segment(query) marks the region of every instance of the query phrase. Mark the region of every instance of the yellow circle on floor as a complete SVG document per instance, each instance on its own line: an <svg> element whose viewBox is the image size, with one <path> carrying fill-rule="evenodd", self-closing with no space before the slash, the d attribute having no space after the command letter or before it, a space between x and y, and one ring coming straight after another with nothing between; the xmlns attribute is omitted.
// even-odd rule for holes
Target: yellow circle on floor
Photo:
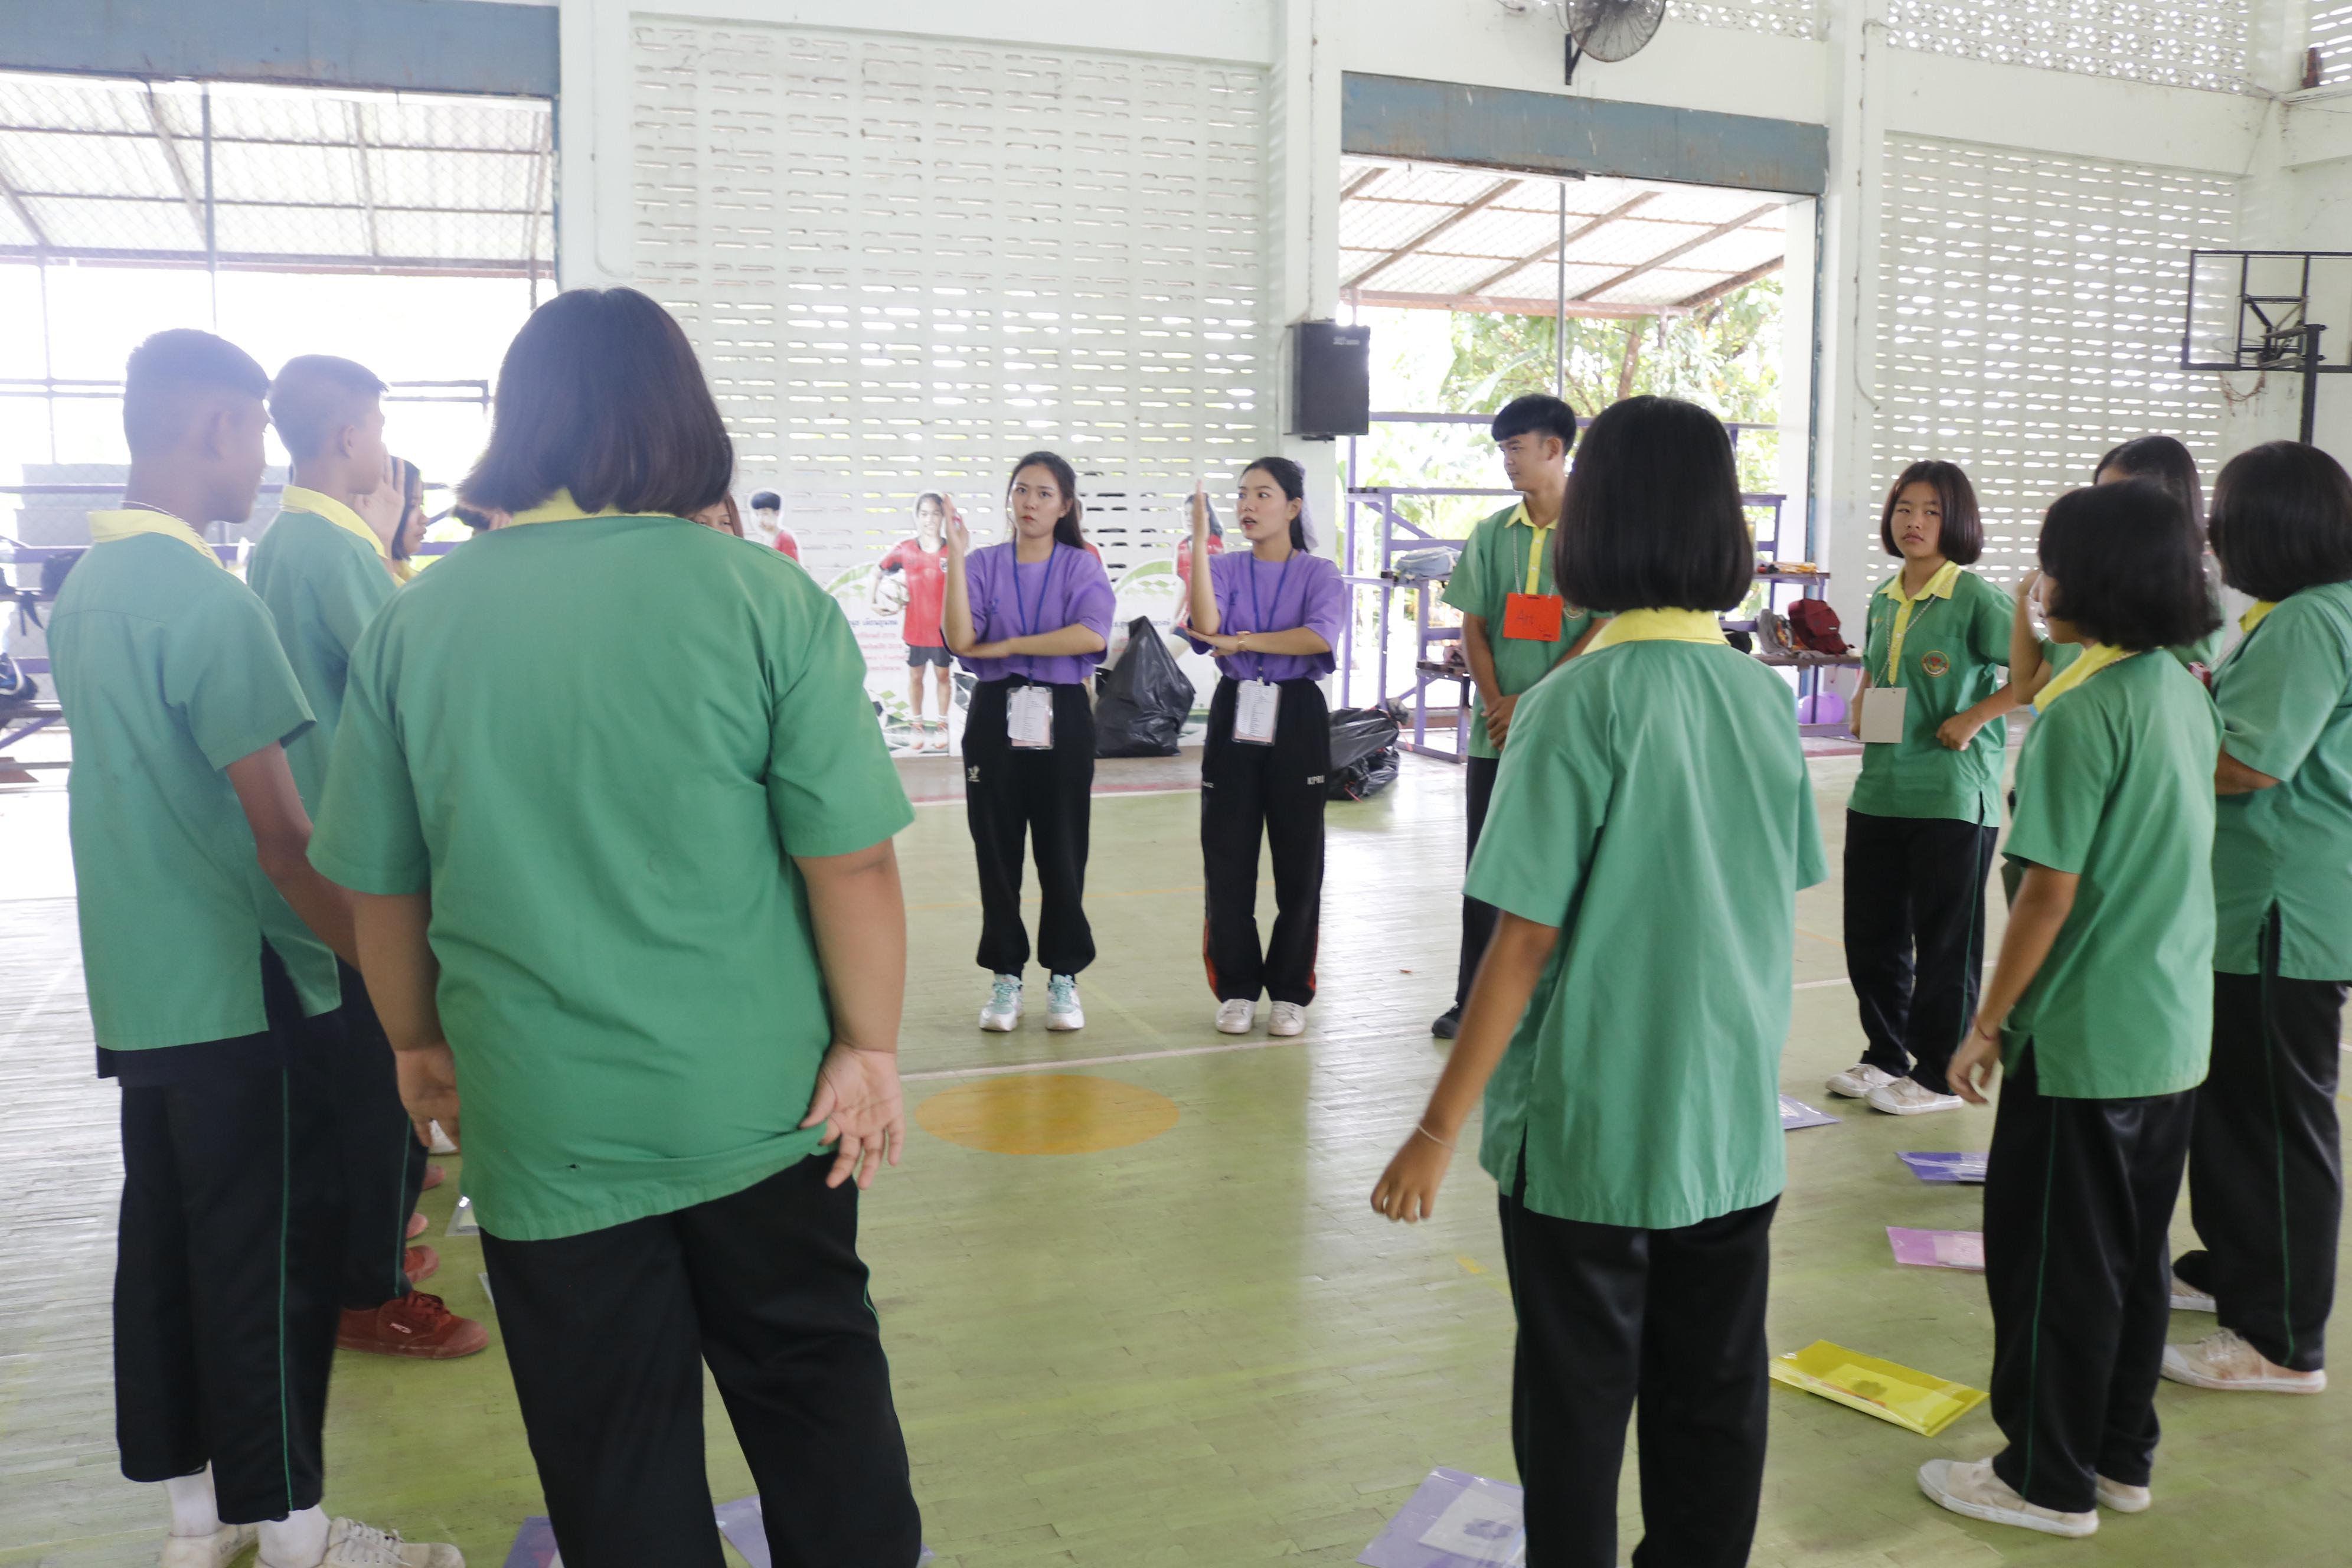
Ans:
<svg viewBox="0 0 2352 1568"><path fill-rule="evenodd" d="M1176 1104L1164 1095L1110 1079L1076 1074L1021 1074L986 1079L935 1094L917 1107L916 1120L926 1131L948 1142L985 1152L1027 1155L1055 1155L1096 1152L1147 1142L1171 1130L1181 1118Z"/></svg>

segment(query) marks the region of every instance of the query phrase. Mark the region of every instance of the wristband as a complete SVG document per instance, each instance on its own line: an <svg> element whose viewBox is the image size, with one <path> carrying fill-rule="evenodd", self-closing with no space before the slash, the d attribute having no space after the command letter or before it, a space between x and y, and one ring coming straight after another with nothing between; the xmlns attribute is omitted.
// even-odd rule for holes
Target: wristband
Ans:
<svg viewBox="0 0 2352 1568"><path fill-rule="evenodd" d="M1428 1131L1425 1125L1417 1123L1415 1131L1418 1134L1449 1151L1455 1151L1457 1147L1456 1143L1441 1139Z"/></svg>

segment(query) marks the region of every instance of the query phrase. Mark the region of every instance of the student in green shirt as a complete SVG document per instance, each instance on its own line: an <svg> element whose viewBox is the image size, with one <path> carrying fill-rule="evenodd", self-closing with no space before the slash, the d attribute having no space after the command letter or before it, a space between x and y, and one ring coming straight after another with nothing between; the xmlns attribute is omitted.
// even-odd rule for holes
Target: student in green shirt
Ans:
<svg viewBox="0 0 2352 1568"><path fill-rule="evenodd" d="M1465 771L1466 828L1465 863L1475 856L1517 700L1551 669L1582 647L1596 623L1590 611L1571 605L1553 584L1552 540L1568 483L1568 455L1578 436L1574 408L1555 396L1531 395L1514 399L1496 414L1490 427L1509 483L1524 499L1478 523L1465 542L1443 595L1444 603L1462 612L1462 645L1475 692ZM1463 934L1454 1003L1433 1025L1433 1036L1454 1038L1481 957L1496 926L1494 908L1465 894L1463 903Z"/></svg>
<svg viewBox="0 0 2352 1568"><path fill-rule="evenodd" d="M2127 1513L2146 1510L2158 1429L2154 1405L2169 1308L2169 1233L2211 1029L2213 771L2221 728L2202 686L2163 649L2203 637L2215 622L2201 567L2199 526L2173 495L2147 480L2070 492L2050 509L2039 542L2053 635L2085 652L2046 689L2019 763L2010 853L2026 866L1993 977L1949 1076L1964 1099L1979 1105L1997 1063L2005 1073L1982 1198L1987 1287L1995 1331L1990 1409L2009 1446L1987 1461L1929 1460L1917 1474L1922 1491L1944 1507L1972 1518L2068 1537L2095 1532L2099 1505Z"/></svg>
<svg viewBox="0 0 2352 1568"><path fill-rule="evenodd" d="M1745 1563L1755 1528L1766 1446L1769 1226L1785 1177L1778 1096L1779 1063L1790 1020L1795 889L1826 878L1814 803L1786 683L1724 641L1716 615L1742 602L1754 563L1727 434L1712 415L1684 402L1640 396L1614 405L1591 424L1561 518L1556 552L1561 585L1579 603L1615 616L1581 657L1545 679L1517 704L1483 846L1472 863L1467 889L1502 911L1452 1054L1423 1115L1373 1190L1375 1211L1409 1223L1428 1215L1468 1116L1484 1097L1479 1161L1496 1181L1517 1321L1512 1435L1526 1500L1528 1561L1553 1568L1615 1568L1617 1488L1628 1421L1638 1396L1645 1539L1634 1561L1721 1568Z"/></svg>
<svg viewBox="0 0 2352 1568"><path fill-rule="evenodd" d="M1828 1079L1827 1089L1890 1114L1909 1115L1959 1109L1944 1074L1975 1003L1982 959L1985 893L2000 823L2000 784L2012 690L2002 679L2011 618L2008 596L1964 567L1979 559L1983 537L1976 494L1964 470L1947 461L1913 462L1889 489L1881 512L1882 547L1903 563L1869 598L1863 689L1855 713L1865 752L1847 815L1843 885L1844 936L1850 976L1868 1046L1861 1062Z"/></svg>
<svg viewBox="0 0 2352 1568"><path fill-rule="evenodd" d="M2334 1299L2342 1190L2337 1093L2342 1013L2352 972L2352 479L2331 456L2313 447L2277 441L2239 455L2220 474L2210 532L2229 584L2255 596L2243 639L2216 668L2211 687L2223 725L2213 864L2219 931L2214 957L2211 1072L2198 1098L2189 1175L2192 1216L2205 1248L2176 1260L2183 1294L2206 1293L2220 1331L2198 1344L2168 1349L2164 1374L2186 1384L2225 1390L2315 1394L2326 1386L2325 1332Z"/></svg>
<svg viewBox="0 0 2352 1568"><path fill-rule="evenodd" d="M385 544L356 508L384 483L391 460L383 442L382 381L354 361L308 354L289 361L271 384L270 419L294 463L278 512L247 564L247 584L268 607L317 723L286 748L306 809L320 806L329 752L341 714L351 649L395 588ZM341 1026L321 1060L333 1083L341 1159L343 1259L338 1348L420 1359L448 1359L485 1349L488 1332L479 1323L450 1313L439 1297L412 1288L439 1266L430 1246L408 1247L407 1232L426 1174L425 1150L413 1135L399 1097L393 1058L357 970L340 963Z"/></svg>
<svg viewBox="0 0 2352 1568"><path fill-rule="evenodd" d="M575 1568L722 1563L704 1469L702 1364L716 1377L760 1492L776 1562L913 1568L919 1526L856 1231L860 1192L905 1137L895 1056L905 972L904 910L891 837L913 819L865 694L863 660L842 609L793 562L691 520L728 491L733 447L679 325L645 294L622 289L564 291L532 313L501 364L490 441L461 493L512 520L438 563L379 613L355 647L312 862L356 895L361 969L395 1052L403 1098L420 1133L434 1120L460 1145L520 1407L562 1557Z"/></svg>
<svg viewBox="0 0 2352 1568"><path fill-rule="evenodd" d="M92 541L56 603L49 647L76 752L68 788L81 941L100 1074L121 1082L123 1173L113 1314L117 1436L125 1477L164 1486L173 1513L163 1568L218 1568L257 1540L263 1568L374 1563L463 1568L452 1547L409 1543L323 1510L322 1425L336 1332L336 1163L327 1056L333 1047L337 955L354 952L350 902L304 859L311 827L282 747L308 732L313 718L262 603L225 568L196 526L249 516L264 468L266 373L228 342L182 329L151 336L129 357L122 418L131 461L121 508L91 515Z"/></svg>

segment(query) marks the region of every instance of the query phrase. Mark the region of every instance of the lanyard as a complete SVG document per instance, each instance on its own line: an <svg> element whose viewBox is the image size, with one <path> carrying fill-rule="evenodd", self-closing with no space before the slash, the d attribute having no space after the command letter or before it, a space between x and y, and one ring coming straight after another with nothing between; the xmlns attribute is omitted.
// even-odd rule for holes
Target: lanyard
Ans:
<svg viewBox="0 0 2352 1568"><path fill-rule="evenodd" d="M1537 526L1528 519L1528 523L1531 532L1525 591L1528 595L1534 596L1538 594L1540 574L1540 554L1544 540L1550 531L1553 525Z"/></svg>
<svg viewBox="0 0 2352 1568"><path fill-rule="evenodd" d="M1253 552L1247 568L1252 597L1254 626L1250 629L1263 632L1268 630L1259 604L1255 567L1256 558ZM1299 552L1295 549L1284 560L1274 595L1277 618L1280 612L1281 596L1289 569ZM1265 682L1265 654L1255 654L1255 679Z"/></svg>
<svg viewBox="0 0 2352 1568"><path fill-rule="evenodd" d="M1957 573L1948 563L1934 574L1916 595L1900 597L1890 637L1884 685L1892 687L1901 684L1898 679L1900 659L1915 608L1931 597L1930 589L1950 571L1957 576ZM1896 582L1898 588L1901 581L1898 575Z"/></svg>
<svg viewBox="0 0 2352 1568"><path fill-rule="evenodd" d="M1030 612L1023 601L1018 571L1017 547L1013 563L1013 582L1017 633L1024 637L1033 635L1037 617L1042 617L1044 605L1049 594L1054 568L1060 557L1061 548L1057 541L1044 566L1039 592L1034 612Z"/></svg>

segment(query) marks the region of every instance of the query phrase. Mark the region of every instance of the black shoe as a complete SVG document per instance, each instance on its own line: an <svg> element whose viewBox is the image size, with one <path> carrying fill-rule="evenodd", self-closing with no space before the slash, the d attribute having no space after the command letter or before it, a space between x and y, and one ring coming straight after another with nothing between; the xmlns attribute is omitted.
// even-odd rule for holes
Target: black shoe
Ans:
<svg viewBox="0 0 2352 1568"><path fill-rule="evenodd" d="M1431 1026L1431 1033L1437 1038L1450 1040L1455 1038L1459 1030L1461 1019L1461 1006L1457 1004L1440 1016Z"/></svg>

